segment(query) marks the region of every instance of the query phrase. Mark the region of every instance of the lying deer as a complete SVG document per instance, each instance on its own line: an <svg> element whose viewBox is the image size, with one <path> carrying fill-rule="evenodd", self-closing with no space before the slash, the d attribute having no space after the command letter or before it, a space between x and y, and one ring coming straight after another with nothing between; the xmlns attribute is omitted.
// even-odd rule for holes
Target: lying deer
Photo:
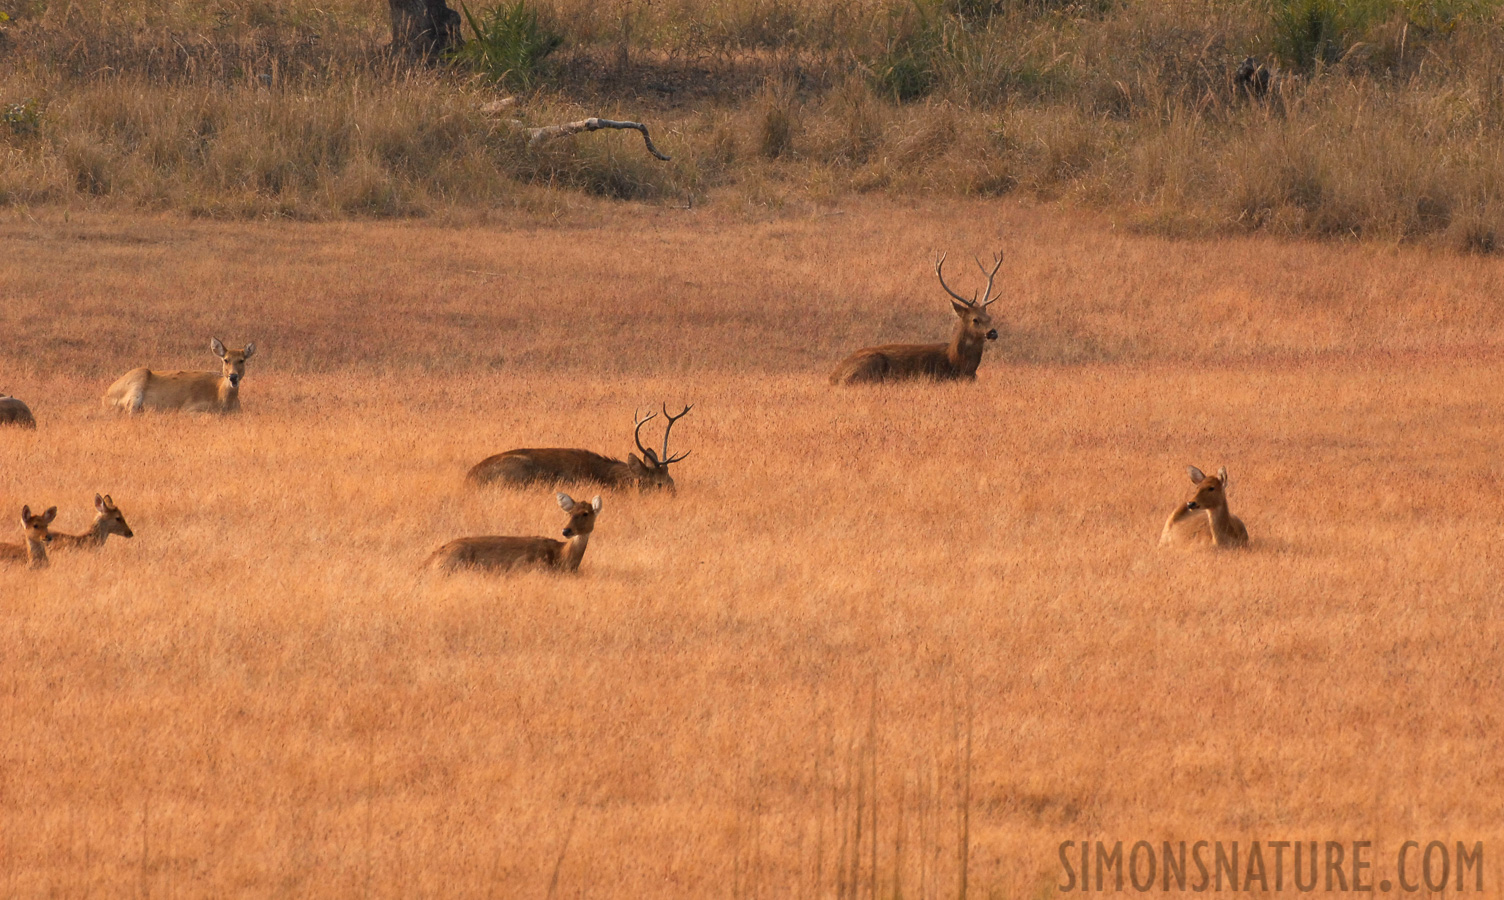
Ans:
<svg viewBox="0 0 1504 900"><path fill-rule="evenodd" d="M950 289L943 279L943 264L946 258L943 253L936 262L936 272L942 287L952 299L952 307L960 320L949 344L892 344L861 349L841 362L829 378L833 385L917 379L947 380L975 378L986 342L996 340L998 335L987 309L997 298L992 297L993 281L1002 263L1001 253L996 255L994 267L989 274L978 259L977 264L987 276L986 292L979 304L975 297L968 300Z"/></svg>
<svg viewBox="0 0 1504 900"><path fill-rule="evenodd" d="M24 402L12 396L0 395L0 426L10 425L25 428L33 429L37 427L33 414Z"/></svg>
<svg viewBox="0 0 1504 900"><path fill-rule="evenodd" d="M556 497L560 506L571 518L561 534L568 540L562 541L541 537L483 536L456 539L440 547L427 561L426 566L447 572L468 568L502 571L516 567L535 566L569 572L577 571L587 546L598 514L602 507L601 496L595 496L590 504L578 503L566 494L557 492Z"/></svg>
<svg viewBox="0 0 1504 900"><path fill-rule="evenodd" d="M97 515L89 531L78 535L55 533L51 535L55 550L86 549L90 550L102 548L110 534L117 534L124 538L133 538L133 533L120 510L114 504L110 495L96 495L94 502Z"/></svg>
<svg viewBox="0 0 1504 900"><path fill-rule="evenodd" d="M1195 466L1187 466L1189 475L1196 489L1191 498L1174 509L1165 524L1160 541L1161 545L1210 545L1222 548L1245 547L1250 539L1242 521L1230 513L1225 492L1229 483L1226 467L1221 468L1216 476L1207 476Z"/></svg>
<svg viewBox="0 0 1504 900"><path fill-rule="evenodd" d="M137 368L123 375L107 389L103 399L105 408L116 408L131 413L139 413L145 410L232 413L241 409L237 391L245 373L245 363L255 352L255 345L250 343L240 350L227 350L217 337L211 339L211 351L222 361L221 373L205 371L155 371L148 368Z"/></svg>
<svg viewBox="0 0 1504 900"><path fill-rule="evenodd" d="M12 563L28 562L31 569L44 568L49 565L46 544L53 539L47 528L56 517L57 507L50 507L42 515L32 516L29 506L23 506L21 514L24 539L23 544L0 544L0 561Z"/></svg>
<svg viewBox="0 0 1504 900"><path fill-rule="evenodd" d="M667 467L686 458L690 451L669 457L669 436L674 423L688 414L693 405L686 406L680 414L669 415L664 405L663 414L667 419L661 455L642 445L640 435L641 427L659 415L655 413L640 419L634 414L634 441L643 458L630 453L626 462L582 449L549 448L541 449L514 449L487 458L469 469L466 480L479 486L500 481L515 488L539 483L591 482L607 486L677 489Z"/></svg>

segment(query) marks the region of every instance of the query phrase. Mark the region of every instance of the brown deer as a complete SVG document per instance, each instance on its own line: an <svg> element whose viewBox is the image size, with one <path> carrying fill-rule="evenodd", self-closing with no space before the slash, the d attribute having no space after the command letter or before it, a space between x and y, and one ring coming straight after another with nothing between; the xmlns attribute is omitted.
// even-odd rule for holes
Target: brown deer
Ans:
<svg viewBox="0 0 1504 900"><path fill-rule="evenodd" d="M920 379L945 380L975 378L986 342L996 340L998 335L987 309L997 298L992 297L993 281L1002 263L1002 254L995 254L995 265L989 274L978 259L979 267L987 277L986 291L980 303L974 298L968 300L950 289L943 279L943 264L946 257L943 253L936 262L936 273L942 287L952 299L952 307L960 320L949 344L892 344L861 349L841 362L829 378L833 385Z"/></svg>
<svg viewBox="0 0 1504 900"><path fill-rule="evenodd" d="M34 430L37 426L33 414L24 402L12 396L0 394L0 426L10 425Z"/></svg>
<svg viewBox="0 0 1504 900"><path fill-rule="evenodd" d="M1249 542L1248 532L1242 521L1229 512L1226 494L1229 481L1226 468L1221 468L1216 476L1207 476L1195 466L1187 466L1189 476L1196 489L1188 501L1177 505L1166 521L1160 540L1161 545L1209 545L1221 548L1244 548Z"/></svg>
<svg viewBox="0 0 1504 900"><path fill-rule="evenodd" d="M674 423L688 414L693 407L689 404L677 415L668 415L665 403L662 411L667 420L661 455L642 445L639 434L644 424L658 417L655 413L639 419L634 412L634 441L643 458L630 453L626 462L582 449L552 448L510 450L487 458L471 468L465 477L468 482L479 485L501 482L516 488L539 483L587 482L610 486L666 489L672 493L677 489L669 471L669 466L686 458L690 451L671 457L668 450L669 438Z"/></svg>
<svg viewBox="0 0 1504 900"><path fill-rule="evenodd" d="M120 510L114 504L110 495L96 495L94 503L97 514L94 522L89 531L78 535L59 533L51 534L54 550L89 549L98 549L103 547L109 534L117 534L124 538L133 538L133 533Z"/></svg>
<svg viewBox="0 0 1504 900"><path fill-rule="evenodd" d="M47 528L55 517L57 511L56 507L50 507L41 515L32 515L29 506L23 506L21 517L23 528L24 540L22 544L0 544L0 562L16 563L28 562L30 568L39 569L49 566L46 544L53 539Z"/></svg>
<svg viewBox="0 0 1504 900"><path fill-rule="evenodd" d="M596 518L602 507L601 496L595 496L590 504L578 503L566 494L557 492L556 499L560 506L569 516L569 522L562 532L566 542L543 537L483 536L460 538L445 544L432 554L425 565L447 573L464 568L502 571L518 567L532 566L569 572L577 571L595 525Z"/></svg>
<svg viewBox="0 0 1504 900"><path fill-rule="evenodd" d="M232 413L241 410L238 391L245 372L245 363L255 352L255 345L250 343L240 350L227 350L217 337L211 339L211 350L222 362L221 372L197 371L154 371L148 368L137 368L123 375L108 388L103 399L105 408L115 408L130 413L139 413L145 410Z"/></svg>

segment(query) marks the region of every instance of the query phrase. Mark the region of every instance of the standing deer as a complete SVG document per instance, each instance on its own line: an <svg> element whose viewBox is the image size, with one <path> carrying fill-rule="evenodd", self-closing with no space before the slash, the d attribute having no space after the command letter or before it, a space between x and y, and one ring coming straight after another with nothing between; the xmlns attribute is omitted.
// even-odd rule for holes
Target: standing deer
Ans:
<svg viewBox="0 0 1504 900"><path fill-rule="evenodd" d="M671 457L668 450L669 436L674 423L688 414L693 405L688 405L677 415L668 415L665 403L662 411L667 420L661 455L642 445L639 434L643 425L657 417L655 413L639 419L634 412L634 441L643 458L630 453L626 462L582 449L552 448L511 450L486 458L469 470L465 479L476 486L499 482L518 488L540 482L551 483L590 482L608 486L677 489L667 467L689 456L689 451Z"/></svg>
<svg viewBox="0 0 1504 900"><path fill-rule="evenodd" d="M989 274L978 259L979 267L987 277L986 291L979 305L975 297L969 300L950 290L943 277L944 253L938 258L935 269L942 287L952 299L952 307L960 320L949 344L892 344L861 349L841 362L829 378L832 385L866 383L926 378L934 380L975 379L986 341L996 340L998 335L987 309L997 298L992 297L993 281L1002 263L1001 253L995 255L995 265Z"/></svg>
<svg viewBox="0 0 1504 900"><path fill-rule="evenodd" d="M42 515L32 516L29 506L23 506L21 514L24 539L23 544L0 544L0 561L12 563L28 562L30 568L36 569L48 567L49 562L45 545L53 539L47 528L55 517L57 511L56 507L50 507Z"/></svg>
<svg viewBox="0 0 1504 900"><path fill-rule="evenodd" d="M595 496L590 504L578 503L567 494L556 493L557 503L571 518L561 534L568 540L562 541L541 537L484 536L460 538L441 546L427 561L426 566L448 573L461 568L472 568L499 571L525 566L535 566L569 572L577 571L594 528L596 517L602 507L601 496Z"/></svg>
<svg viewBox="0 0 1504 900"><path fill-rule="evenodd" d="M1165 524L1160 541L1161 545L1210 545L1222 548L1244 548L1249 542L1248 532L1242 521L1230 513L1227 502L1226 492L1229 481L1226 467L1221 468L1216 476L1207 476L1195 466L1187 466L1189 476L1196 489L1190 499L1174 508Z"/></svg>
<svg viewBox="0 0 1504 900"><path fill-rule="evenodd" d="M34 430L37 426L33 414L24 402L12 396L0 395L0 426L10 425Z"/></svg>
<svg viewBox="0 0 1504 900"><path fill-rule="evenodd" d="M51 535L54 550L89 549L98 549L103 547L109 534L117 534L124 538L133 538L133 533L120 510L114 504L110 495L96 495L94 503L97 514L94 522L89 531L78 535L55 533Z"/></svg>
<svg viewBox="0 0 1504 900"><path fill-rule="evenodd" d="M228 350L216 336L211 339L211 350L222 362L221 372L195 371L169 371L157 372L145 367L135 369L122 376L108 388L103 399L105 408L116 408L131 413L139 413L145 410L231 413L240 411L239 385L245 374L245 363L255 352L255 345L250 343L240 350Z"/></svg>

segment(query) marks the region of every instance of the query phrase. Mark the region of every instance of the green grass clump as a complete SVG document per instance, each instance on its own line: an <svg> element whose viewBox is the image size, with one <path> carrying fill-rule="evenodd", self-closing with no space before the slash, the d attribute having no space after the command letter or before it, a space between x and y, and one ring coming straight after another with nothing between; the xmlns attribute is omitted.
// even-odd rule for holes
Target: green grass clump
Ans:
<svg viewBox="0 0 1504 900"><path fill-rule="evenodd" d="M529 90L536 86L543 75L546 58L564 45L564 36L543 19L526 0L516 0L510 3L503 3L481 13L479 17L473 15L467 6L461 6L472 33L472 37L452 53L453 60L468 66L489 79L517 90Z"/></svg>

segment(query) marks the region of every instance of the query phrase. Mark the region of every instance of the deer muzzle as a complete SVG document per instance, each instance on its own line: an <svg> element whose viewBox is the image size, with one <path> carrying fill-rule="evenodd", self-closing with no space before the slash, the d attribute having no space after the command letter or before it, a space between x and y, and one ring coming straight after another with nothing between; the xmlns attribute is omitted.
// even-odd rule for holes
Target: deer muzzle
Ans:
<svg viewBox="0 0 1504 900"><path fill-rule="evenodd" d="M998 340L998 333L996 329L992 329L987 332L985 336L987 340Z"/></svg>
<svg viewBox="0 0 1504 900"><path fill-rule="evenodd" d="M573 529L567 526L562 533L564 537L568 538L573 537L575 533Z"/></svg>

